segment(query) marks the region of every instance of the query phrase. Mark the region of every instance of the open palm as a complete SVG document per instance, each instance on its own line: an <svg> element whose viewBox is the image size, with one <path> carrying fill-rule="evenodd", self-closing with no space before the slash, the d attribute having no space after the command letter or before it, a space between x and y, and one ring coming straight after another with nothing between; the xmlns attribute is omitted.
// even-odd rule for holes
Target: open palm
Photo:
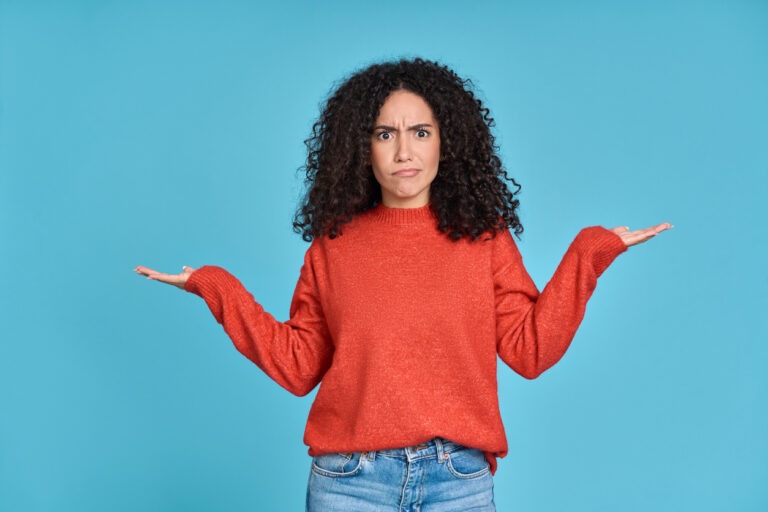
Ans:
<svg viewBox="0 0 768 512"><path fill-rule="evenodd" d="M144 275L149 279L158 281L175 286L179 288L183 289L189 277L196 269L185 266L182 267L183 271L178 274L170 274L159 272L144 266L137 266L134 270L137 274Z"/></svg>
<svg viewBox="0 0 768 512"><path fill-rule="evenodd" d="M633 246L644 242L664 231L673 227L670 223L666 222L654 226L638 230L630 231L628 227L624 226L612 228L611 231L620 236L627 246Z"/></svg>

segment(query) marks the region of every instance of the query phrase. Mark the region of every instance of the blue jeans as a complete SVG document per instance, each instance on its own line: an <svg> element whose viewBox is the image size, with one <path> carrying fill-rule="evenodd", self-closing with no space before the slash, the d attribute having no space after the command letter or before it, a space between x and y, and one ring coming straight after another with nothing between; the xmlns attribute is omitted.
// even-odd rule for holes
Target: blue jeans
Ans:
<svg viewBox="0 0 768 512"><path fill-rule="evenodd" d="M482 451L464 446L439 438L420 445L403 448L367 452L333 453L313 457L308 485L306 505L308 512L354 511L359 512L430 512L471 511L482 512L495 511L493 495L493 478Z"/></svg>

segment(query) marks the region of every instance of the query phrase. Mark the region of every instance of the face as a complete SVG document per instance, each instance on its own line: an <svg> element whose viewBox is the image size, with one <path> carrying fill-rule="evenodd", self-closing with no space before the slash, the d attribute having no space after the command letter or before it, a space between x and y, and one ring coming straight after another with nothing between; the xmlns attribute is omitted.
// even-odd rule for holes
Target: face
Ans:
<svg viewBox="0 0 768 512"><path fill-rule="evenodd" d="M397 90L390 94L381 107L379 116L376 121L371 139L371 164L375 178L381 187L382 201L385 206L393 208L414 208L426 205L429 201L431 184L437 174L440 157L440 137L438 124L430 107L422 97L409 91Z"/></svg>

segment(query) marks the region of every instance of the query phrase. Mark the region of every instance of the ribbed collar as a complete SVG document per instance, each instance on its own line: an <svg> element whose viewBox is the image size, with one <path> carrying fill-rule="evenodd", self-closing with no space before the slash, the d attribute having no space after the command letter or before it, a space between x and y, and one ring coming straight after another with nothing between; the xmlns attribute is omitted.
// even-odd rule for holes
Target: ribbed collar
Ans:
<svg viewBox="0 0 768 512"><path fill-rule="evenodd" d="M372 221L389 224L424 224L433 222L438 218L430 208L430 203L421 207L413 208L390 208L381 203L368 211Z"/></svg>

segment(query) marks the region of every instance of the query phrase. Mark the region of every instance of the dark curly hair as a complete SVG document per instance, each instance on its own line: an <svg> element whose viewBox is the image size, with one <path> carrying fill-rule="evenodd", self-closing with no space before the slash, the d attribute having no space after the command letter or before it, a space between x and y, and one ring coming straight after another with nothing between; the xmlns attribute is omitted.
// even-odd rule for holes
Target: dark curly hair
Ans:
<svg viewBox="0 0 768 512"><path fill-rule="evenodd" d="M327 100L319 118L313 125L311 137L304 141L308 151L306 163L300 170L306 172L307 191L294 218L293 228L306 241L327 234L331 239L341 234L342 225L381 202L381 191L369 161L373 128L383 102L394 90L406 90L421 96L431 108L439 126L441 159L438 172L430 188L430 207L437 217L439 230L454 240L467 236L473 240L487 232L494 237L497 230L512 229L518 237L524 231L516 212L520 202L514 198L521 186L503 170L491 130L494 123L489 110L473 93L471 80L461 78L451 69L436 62L416 58L375 64L353 74L340 84ZM507 180L516 188L510 192Z"/></svg>

